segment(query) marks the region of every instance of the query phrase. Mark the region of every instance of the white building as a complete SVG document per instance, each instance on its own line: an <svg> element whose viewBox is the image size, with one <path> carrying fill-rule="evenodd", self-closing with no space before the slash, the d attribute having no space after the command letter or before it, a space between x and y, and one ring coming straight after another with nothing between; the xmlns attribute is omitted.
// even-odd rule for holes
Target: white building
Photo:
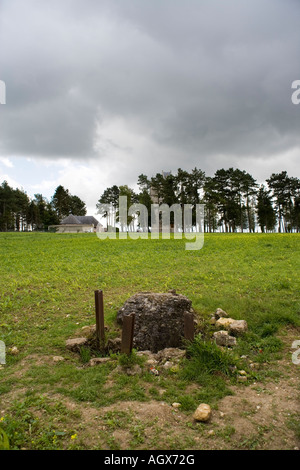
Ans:
<svg viewBox="0 0 300 470"><path fill-rule="evenodd" d="M84 233L95 232L98 225L100 225L100 231L102 226L93 216L76 216L71 214L61 221L60 225L55 225L49 226L48 231L54 231L58 233Z"/></svg>

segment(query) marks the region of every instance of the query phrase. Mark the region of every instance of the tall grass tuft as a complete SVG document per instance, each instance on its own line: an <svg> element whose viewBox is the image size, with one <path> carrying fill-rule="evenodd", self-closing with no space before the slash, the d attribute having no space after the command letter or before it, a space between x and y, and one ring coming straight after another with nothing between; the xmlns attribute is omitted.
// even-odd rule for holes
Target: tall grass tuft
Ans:
<svg viewBox="0 0 300 470"><path fill-rule="evenodd" d="M184 369L186 378L192 379L196 379L205 373L208 374L221 373L227 376L233 375L233 372L238 364L238 360L231 351L221 349L213 342L207 341L203 341L200 335L195 338L195 341L187 344L187 354L189 358L186 362Z"/></svg>

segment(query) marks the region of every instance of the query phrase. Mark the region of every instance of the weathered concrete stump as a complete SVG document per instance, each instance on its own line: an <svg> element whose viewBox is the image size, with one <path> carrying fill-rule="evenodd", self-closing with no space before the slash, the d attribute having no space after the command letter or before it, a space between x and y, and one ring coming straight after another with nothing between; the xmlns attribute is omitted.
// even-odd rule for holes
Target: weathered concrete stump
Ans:
<svg viewBox="0 0 300 470"><path fill-rule="evenodd" d="M175 292L163 293L152 293L146 292L137 294L128 299L118 313L117 318L118 323L123 324L123 318L131 314L135 314L135 319L133 343L133 347L142 350L148 350L156 353L161 350L167 348L176 348L182 346L187 327L185 321L187 314L192 314L193 312L191 301L186 297ZM191 328L188 335L192 336Z"/></svg>

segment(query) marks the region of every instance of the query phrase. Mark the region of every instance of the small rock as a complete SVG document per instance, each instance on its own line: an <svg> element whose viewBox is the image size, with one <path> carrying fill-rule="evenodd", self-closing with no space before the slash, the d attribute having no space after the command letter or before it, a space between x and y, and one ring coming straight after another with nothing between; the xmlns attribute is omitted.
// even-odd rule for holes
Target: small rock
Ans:
<svg viewBox="0 0 300 470"><path fill-rule="evenodd" d="M232 336L229 335L227 331L221 330L222 331L215 332L213 335L213 337L217 345L220 346L232 347L236 345L236 338Z"/></svg>
<svg viewBox="0 0 300 470"><path fill-rule="evenodd" d="M238 376L237 380L240 382L246 382L247 381L247 377L245 376Z"/></svg>
<svg viewBox="0 0 300 470"><path fill-rule="evenodd" d="M225 413L221 412L219 413L221 418L223 418L225 415Z"/></svg>
<svg viewBox="0 0 300 470"><path fill-rule="evenodd" d="M75 352L79 352L81 347L87 344L87 338L79 337L81 338L76 338L67 340L66 343L66 348L70 350Z"/></svg>
<svg viewBox="0 0 300 470"><path fill-rule="evenodd" d="M229 326L229 333L234 336L238 336L242 335L248 330L248 326L246 321L244 320L234 320Z"/></svg>
<svg viewBox="0 0 300 470"><path fill-rule="evenodd" d="M211 417L212 413L211 408L208 404L200 404L194 413L194 415L193 416L196 421L205 422L209 421Z"/></svg>
<svg viewBox="0 0 300 470"><path fill-rule="evenodd" d="M64 357L60 356L55 356L52 358L54 362L59 362L64 361Z"/></svg>
<svg viewBox="0 0 300 470"><path fill-rule="evenodd" d="M214 430L209 430L208 433L209 436L214 436L215 434Z"/></svg>
<svg viewBox="0 0 300 470"><path fill-rule="evenodd" d="M87 335L94 333L96 330L96 325L87 325L89 326L84 326L81 328L83 332L89 334Z"/></svg>
<svg viewBox="0 0 300 470"><path fill-rule="evenodd" d="M238 371L239 375L243 376L247 376L247 375L246 371L242 370Z"/></svg>
<svg viewBox="0 0 300 470"><path fill-rule="evenodd" d="M228 317L228 315L225 311L220 308L217 308L217 309L214 314L215 319L218 320L220 318L224 317Z"/></svg>
<svg viewBox="0 0 300 470"><path fill-rule="evenodd" d="M176 409L180 408L181 406L181 404L177 402L173 402L175 403L172 403L172 407Z"/></svg>
<svg viewBox="0 0 300 470"><path fill-rule="evenodd" d="M216 327L224 329L229 329L231 324L235 322L235 320L231 318L222 318L224 317L220 318L216 321Z"/></svg>
<svg viewBox="0 0 300 470"><path fill-rule="evenodd" d="M17 347L15 346L9 349L10 354L15 355L19 354L19 351Z"/></svg>

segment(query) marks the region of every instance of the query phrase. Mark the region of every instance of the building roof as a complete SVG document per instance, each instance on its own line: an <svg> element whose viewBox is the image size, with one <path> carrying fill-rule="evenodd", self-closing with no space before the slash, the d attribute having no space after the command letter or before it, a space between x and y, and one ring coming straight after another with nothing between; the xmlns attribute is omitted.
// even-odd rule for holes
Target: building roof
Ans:
<svg viewBox="0 0 300 470"><path fill-rule="evenodd" d="M61 221L60 225L72 224L81 225L85 224L88 225L92 225L97 226L99 223L97 219L94 218L96 217L90 216L76 216L72 214L71 214L65 218Z"/></svg>
<svg viewBox="0 0 300 470"><path fill-rule="evenodd" d="M71 214L65 218L61 221L61 225L68 224L80 224L80 222L77 218L77 217Z"/></svg>
<svg viewBox="0 0 300 470"><path fill-rule="evenodd" d="M76 217L82 225L83 224L92 224L96 226L100 223L98 221L95 217L91 216L76 216Z"/></svg>

